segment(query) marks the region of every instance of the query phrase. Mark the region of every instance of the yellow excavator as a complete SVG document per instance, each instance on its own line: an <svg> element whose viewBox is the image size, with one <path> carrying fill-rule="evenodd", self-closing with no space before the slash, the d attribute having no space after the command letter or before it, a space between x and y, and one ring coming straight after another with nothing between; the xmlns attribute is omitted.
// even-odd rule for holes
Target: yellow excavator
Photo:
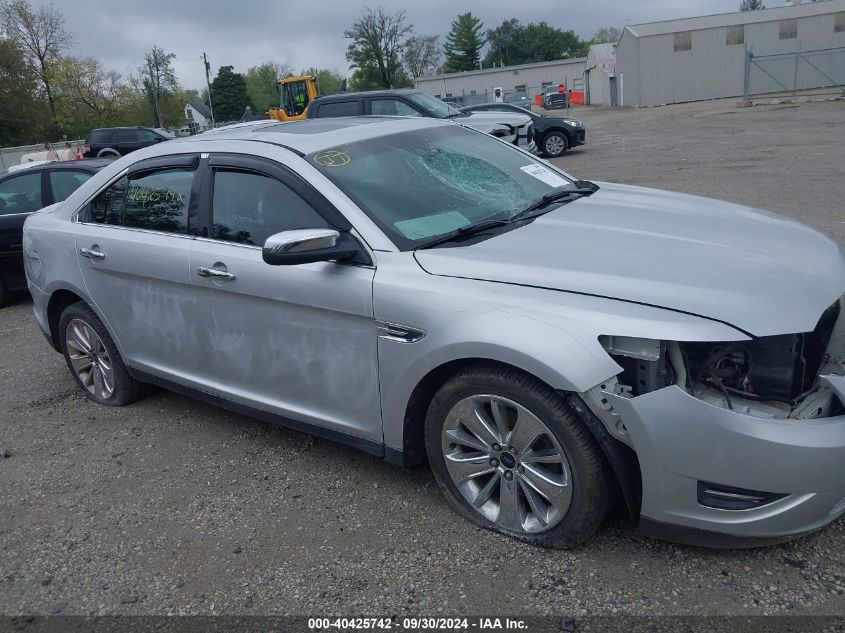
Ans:
<svg viewBox="0 0 845 633"><path fill-rule="evenodd" d="M283 78L278 81L281 99L279 108L271 108L265 113L269 118L286 121L304 120L307 116L307 110L308 104L319 96L319 90L316 75L304 75L300 76Z"/></svg>

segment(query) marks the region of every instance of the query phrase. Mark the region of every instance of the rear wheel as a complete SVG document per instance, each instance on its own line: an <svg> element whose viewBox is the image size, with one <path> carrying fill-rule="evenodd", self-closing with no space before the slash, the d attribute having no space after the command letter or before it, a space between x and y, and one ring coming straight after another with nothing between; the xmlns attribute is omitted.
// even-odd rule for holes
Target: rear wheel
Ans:
<svg viewBox="0 0 845 633"><path fill-rule="evenodd" d="M594 439L560 395L539 380L512 369L480 365L450 379L437 393L429 408L426 421L426 445L430 463L436 479L452 504L462 516L481 526L540 546L565 548L575 546L586 540L598 529L615 500L615 487L609 467Z"/></svg>
<svg viewBox="0 0 845 633"><path fill-rule="evenodd" d="M115 150L110 148L106 148L99 151L97 155L98 158L111 158L120 156L119 152Z"/></svg>
<svg viewBox="0 0 845 633"><path fill-rule="evenodd" d="M132 403L150 392L149 386L134 380L129 374L114 343L105 327L90 307L82 302L78 302L69 306L62 312L59 322L59 331L61 348L69 368L87 396L98 403L110 406L121 406Z"/></svg>
<svg viewBox="0 0 845 633"><path fill-rule="evenodd" d="M550 158L558 157L566 153L569 147L569 143L566 135L561 132L554 131L549 133L544 137L542 145L542 150L545 155Z"/></svg>

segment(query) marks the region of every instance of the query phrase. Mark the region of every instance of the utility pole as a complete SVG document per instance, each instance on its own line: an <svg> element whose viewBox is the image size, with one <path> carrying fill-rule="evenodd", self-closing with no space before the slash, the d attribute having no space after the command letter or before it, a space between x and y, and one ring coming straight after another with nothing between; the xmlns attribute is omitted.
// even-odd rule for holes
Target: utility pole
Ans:
<svg viewBox="0 0 845 633"><path fill-rule="evenodd" d="M215 125L215 119L213 109L213 102L209 76L210 72L210 65L208 61L206 53L204 51L203 56L207 85L209 97L209 106L211 115L211 119L212 125Z"/></svg>

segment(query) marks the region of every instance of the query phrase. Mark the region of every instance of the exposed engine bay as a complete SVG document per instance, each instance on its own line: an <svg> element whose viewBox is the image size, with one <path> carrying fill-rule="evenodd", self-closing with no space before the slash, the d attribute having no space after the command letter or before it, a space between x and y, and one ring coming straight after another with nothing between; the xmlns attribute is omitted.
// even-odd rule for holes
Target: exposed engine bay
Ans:
<svg viewBox="0 0 845 633"><path fill-rule="evenodd" d="M628 397L636 397L674 384L706 403L744 414L763 418L804 420L828 417L845 412L841 397L823 380L825 375L845 375L845 296L827 309L812 332L762 337L744 341L699 343L663 341L606 336L601 337L601 343L623 370L619 375L586 393L585 399L619 439L625 439L625 430L620 420L616 419L604 394L612 393Z"/></svg>

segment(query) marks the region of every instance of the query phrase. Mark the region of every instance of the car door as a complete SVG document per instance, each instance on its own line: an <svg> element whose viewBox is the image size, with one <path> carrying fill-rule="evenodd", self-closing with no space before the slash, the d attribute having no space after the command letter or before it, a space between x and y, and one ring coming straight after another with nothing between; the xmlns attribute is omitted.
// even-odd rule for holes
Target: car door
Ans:
<svg viewBox="0 0 845 633"><path fill-rule="evenodd" d="M158 375L171 377L190 376L195 370L195 294L188 271L190 246L198 192L196 179L199 156L184 155L141 161L97 195L78 213L77 254L85 286L91 299L117 339L126 360L132 366Z"/></svg>
<svg viewBox="0 0 845 633"><path fill-rule="evenodd" d="M232 400L295 420L381 443L382 433L377 372L377 338L372 301L373 266L347 263L323 262L286 266L270 266L263 261L261 247L268 236L287 230L338 227L347 221L316 191L280 164L249 157L211 156L199 209L207 225L206 237L198 237L191 250L191 279L197 290L197 348L206 389Z"/></svg>
<svg viewBox="0 0 845 633"><path fill-rule="evenodd" d="M402 100L388 97L378 97L370 99L370 110L372 115L421 117L425 116L419 110Z"/></svg>
<svg viewBox="0 0 845 633"><path fill-rule="evenodd" d="M40 169L10 176L0 181L0 282L9 289L24 287L25 283L22 250L22 235L23 225L29 214L45 206L43 191L43 181L45 176Z"/></svg>
<svg viewBox="0 0 845 633"><path fill-rule="evenodd" d="M124 155L138 149L138 137L137 130L131 129L122 129L117 130L114 138L115 142L115 147L121 155Z"/></svg>

